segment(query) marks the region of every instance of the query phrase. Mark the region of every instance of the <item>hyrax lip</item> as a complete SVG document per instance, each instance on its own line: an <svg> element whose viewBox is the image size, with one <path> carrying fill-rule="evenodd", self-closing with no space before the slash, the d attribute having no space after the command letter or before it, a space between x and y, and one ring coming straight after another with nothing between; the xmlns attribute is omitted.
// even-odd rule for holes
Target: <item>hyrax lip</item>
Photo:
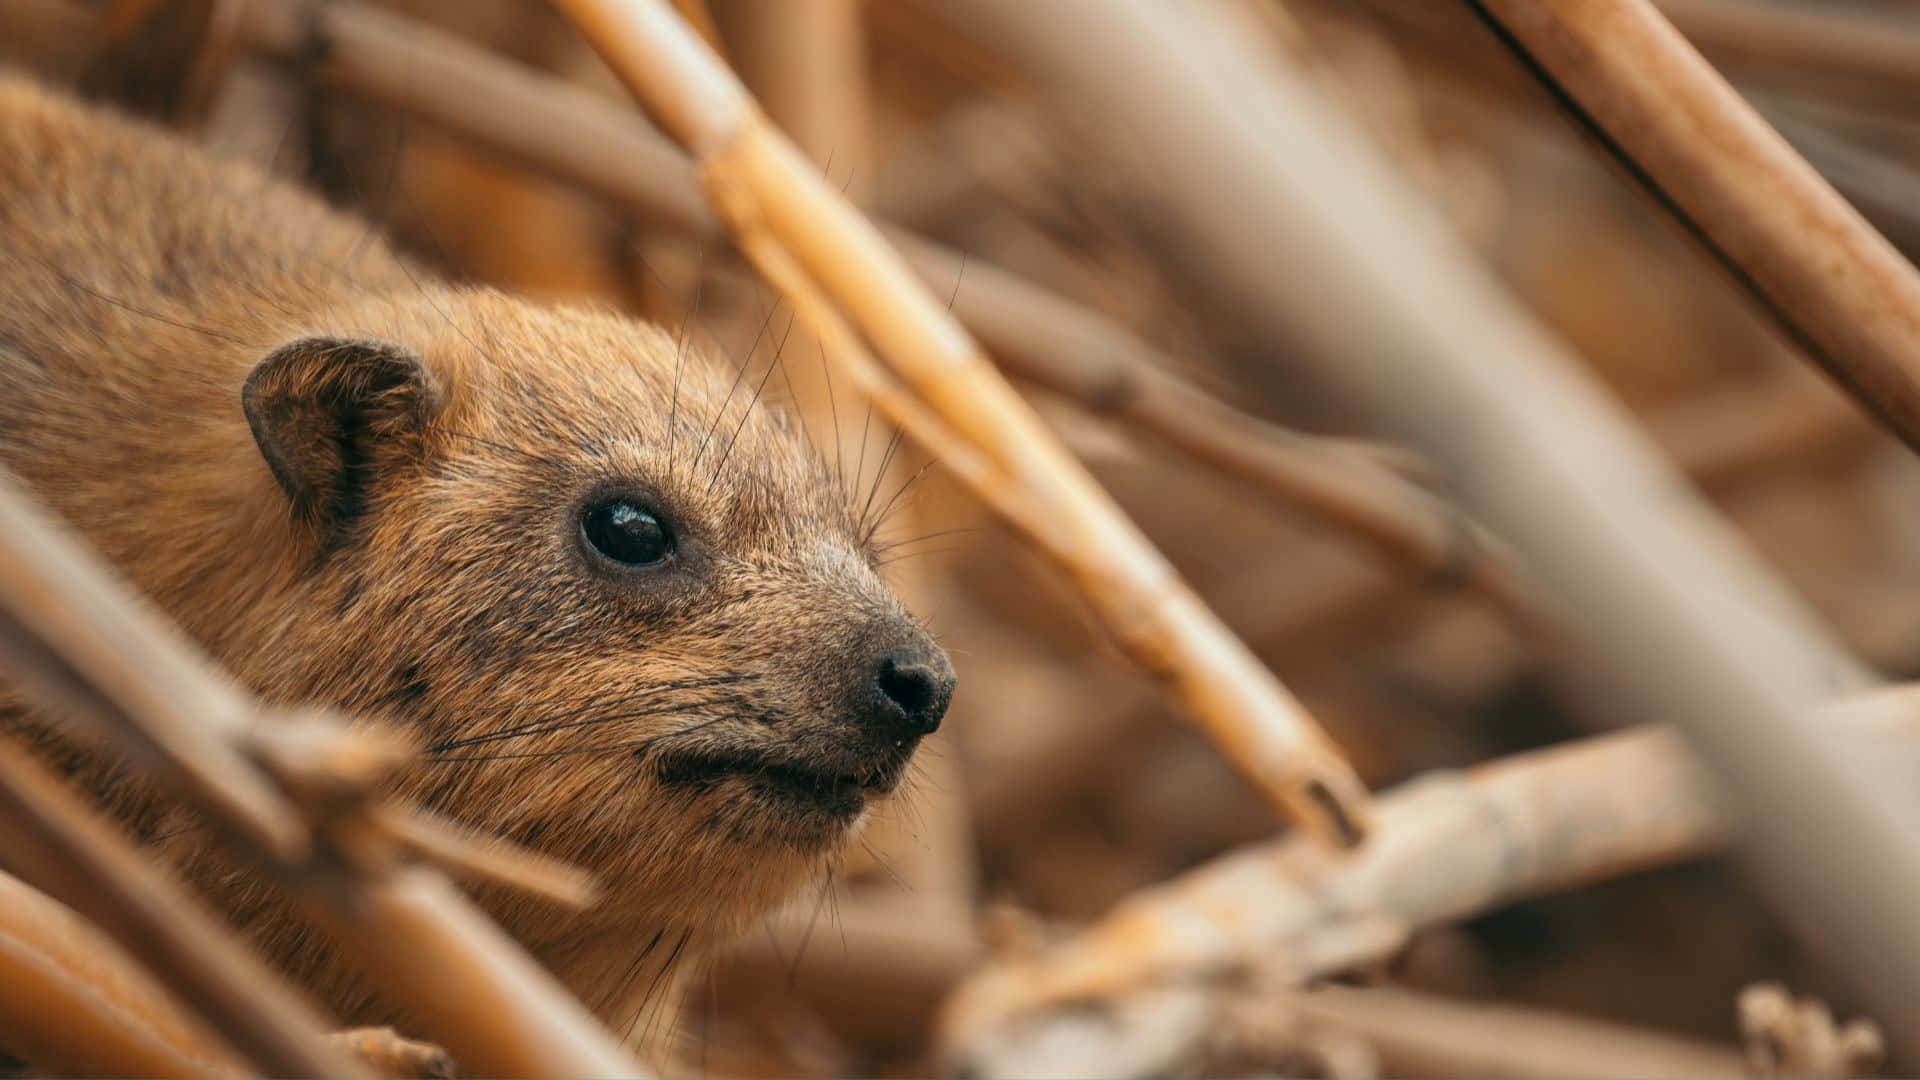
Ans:
<svg viewBox="0 0 1920 1080"><path fill-rule="evenodd" d="M730 778L738 778L758 789L801 802L833 808L857 809L869 798L889 794L898 784L904 769L904 762L862 766L843 771L791 760L781 760L754 754L720 753L712 754L682 754L663 759L658 770L662 782L685 787L712 787Z"/></svg>

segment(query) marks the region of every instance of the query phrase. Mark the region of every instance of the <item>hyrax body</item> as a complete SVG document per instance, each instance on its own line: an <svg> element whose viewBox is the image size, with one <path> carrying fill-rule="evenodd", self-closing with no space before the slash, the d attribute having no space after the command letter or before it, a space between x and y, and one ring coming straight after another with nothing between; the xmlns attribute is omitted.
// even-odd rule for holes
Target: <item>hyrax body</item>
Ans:
<svg viewBox="0 0 1920 1080"><path fill-rule="evenodd" d="M436 283L370 238L369 228L249 169L208 159L185 143L0 74L0 460L240 679L271 702L322 702L407 730L428 750L402 780L405 793L468 824L591 868L607 894L584 914L502 895L486 898L499 919L610 1020L666 961L724 937L790 893L839 847L868 804L896 788L919 738L939 724L954 683L946 658L877 578L860 516L794 424L658 329L595 311L539 308L497 293ZM229 908L278 960L350 1021L389 1016L280 907L231 881L186 812L125 790L102 790L126 822ZM0 726L52 750L71 773L102 788L112 769L58 739L59 719L12 704L0 685Z"/></svg>

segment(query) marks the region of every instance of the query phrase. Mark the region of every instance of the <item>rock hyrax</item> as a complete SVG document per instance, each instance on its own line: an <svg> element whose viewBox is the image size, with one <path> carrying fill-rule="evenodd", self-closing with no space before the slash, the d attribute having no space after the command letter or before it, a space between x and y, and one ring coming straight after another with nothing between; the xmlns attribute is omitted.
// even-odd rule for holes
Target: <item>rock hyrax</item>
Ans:
<svg viewBox="0 0 1920 1080"><path fill-rule="evenodd" d="M592 869L608 890L600 905L579 915L507 896L485 897L494 914L610 1020L667 959L724 938L791 892L837 850L869 804L896 789L918 741L940 723L955 683L947 658L877 577L868 524L795 423L659 329L593 310L537 307L496 292L436 282L383 247L366 226L250 169L210 159L182 141L0 74L0 459L243 682L272 702L322 702L408 730L429 750L403 779L404 792L462 821ZM391 1017L276 906L228 878L183 810L105 790L134 831L166 853L348 1021ZM97 789L113 772L52 735L59 719L0 706L0 724L42 745Z"/></svg>

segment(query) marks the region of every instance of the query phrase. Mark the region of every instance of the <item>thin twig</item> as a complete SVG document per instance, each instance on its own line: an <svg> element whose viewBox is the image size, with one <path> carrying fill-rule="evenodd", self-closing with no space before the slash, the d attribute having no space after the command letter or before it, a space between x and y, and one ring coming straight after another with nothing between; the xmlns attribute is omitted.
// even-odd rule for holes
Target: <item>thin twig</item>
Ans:
<svg viewBox="0 0 1920 1080"><path fill-rule="evenodd" d="M1909 446L1920 450L1920 274L1699 55L1648 0L1608 0L1598 3L1561 0L1468 0L1471 5L1625 168L1825 369Z"/></svg>
<svg viewBox="0 0 1920 1080"><path fill-rule="evenodd" d="M199 1019L185 1013L127 953L73 911L7 873L0 873L0 1047L49 1075L191 1077L244 1075L248 1068Z"/></svg>
<svg viewBox="0 0 1920 1080"><path fill-rule="evenodd" d="M6 863L37 886L98 924L163 980L265 1074L295 1076L366 1076L365 1072L325 1040L331 1024L249 954L175 884L144 861L131 844L97 818L17 746L0 744L0 807L9 826L0 835Z"/></svg>
<svg viewBox="0 0 1920 1080"><path fill-rule="evenodd" d="M984 476L961 476L988 501L1011 518L1075 579L1116 638L1146 669L1165 679L1232 761L1267 796L1326 840L1350 846L1366 835L1366 789L1304 709L1179 579L1175 571L1082 469L1064 452L938 301L910 273L885 241L772 129L734 78L667 7L652 0L563 0L562 7L674 139L693 153L717 210L762 271L775 245L836 301L952 435L986 455L991 467ZM889 413L920 440L929 432Z"/></svg>

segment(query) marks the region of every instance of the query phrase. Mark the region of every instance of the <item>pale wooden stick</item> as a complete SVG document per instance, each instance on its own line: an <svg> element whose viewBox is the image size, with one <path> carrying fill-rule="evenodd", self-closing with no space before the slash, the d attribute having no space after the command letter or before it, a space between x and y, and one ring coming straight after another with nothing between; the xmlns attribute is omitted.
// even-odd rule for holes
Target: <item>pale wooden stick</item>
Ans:
<svg viewBox="0 0 1920 1080"><path fill-rule="evenodd" d="M1191 276L1264 343L1339 402L1431 454L1453 477L1466 503L1515 547L1620 701L1684 729L1736 803L1759 879L1781 912L1825 947L1895 1033L1920 1037L1920 937L1905 932L1920 886L1920 839L1905 791L1840 753L1804 720L1810 707L1873 678L1690 489L1560 343L1512 300L1365 142L1302 78L1254 55L1215 25L1206 6L1167 7L1142 0L967 0L944 7L1015 51L1050 91L1126 148L1128 162L1148 177L1141 190L1168 227L1155 232Z"/></svg>
<svg viewBox="0 0 1920 1080"><path fill-rule="evenodd" d="M1359 988L1331 985L1310 992L1285 994L1277 1004L1309 1023L1326 1024L1360 1039L1375 1049L1386 1072L1404 1076L1538 1078L1542 1080L1604 1080L1621 1077L1713 1079L1739 1075L1742 1057L1732 1048L1667 1034L1540 1009L1460 1001L1398 988Z"/></svg>
<svg viewBox="0 0 1920 1080"><path fill-rule="evenodd" d="M0 831L0 851L9 867L107 931L173 989L256 1066L269 1075L366 1077L367 1073L325 1041L330 1024L243 949L178 886L144 861L131 844L102 822L16 745L0 743L0 806L8 826Z"/></svg>
<svg viewBox="0 0 1920 1080"><path fill-rule="evenodd" d="M672 136L694 155L715 206L743 246L762 236L773 240L846 311L886 360L954 433L989 456L991 473L970 483L1003 513L1010 498L1028 504L1018 522L1072 576L1123 647L1149 671L1165 679L1227 755L1265 795L1328 841L1350 846L1366 835L1366 789L1307 713L1183 583L1165 559L1057 443L966 335L872 228L768 125L739 84L669 8L652 0L562 0L561 6Z"/></svg>
<svg viewBox="0 0 1920 1080"><path fill-rule="evenodd" d="M943 1041L951 1048L1000 1043L1016 1030L1043 1037L1034 1021L1080 1002L1109 1002L1161 986L1205 981L1253 963L1296 984L1389 957L1417 930L1477 914L1522 899L1696 856L1726 841L1732 825L1687 745L1671 730L1646 728L1578 741L1458 772L1427 774L1380 795L1376 840L1359 852L1340 856L1290 838L1243 849L1134 896L1075 938L1039 953L987 966L964 982L944 1008ZM1823 710L1817 721L1864 755L1920 764L1920 688L1903 688L1870 694Z"/></svg>
<svg viewBox="0 0 1920 1080"><path fill-rule="evenodd" d="M1736 1003L1742 1036L1747 1046L1748 1075L1757 1078L1839 1078L1875 1075L1885 1054L1884 1038L1871 1020L1857 1019L1841 1025L1826 1004L1814 997L1795 997L1779 983L1759 983L1743 988Z"/></svg>
<svg viewBox="0 0 1920 1080"><path fill-rule="evenodd" d="M197 1018L188 1014L124 951L72 910L0 871L0 1046L47 1075L181 1077L246 1075L248 1067Z"/></svg>
<svg viewBox="0 0 1920 1080"><path fill-rule="evenodd" d="M1397 988L1329 986L1306 993L1262 977L1256 958L1246 974L1217 984L1190 983L1147 989L1110 1002L1091 1001L1069 1013L1033 1019L1020 1031L955 1048L944 1063L948 1072L995 1080L1034 1076L1308 1075L1370 1080L1380 1076L1541 1078L1545 1080L1607 1080L1624 1077L1706 1080L1743 1075L1741 1053L1729 1047L1544 1010L1458 1001Z"/></svg>
<svg viewBox="0 0 1920 1080"><path fill-rule="evenodd" d="M1578 112L1579 118L1604 136L1605 144L1827 371L1910 446L1920 450L1920 275L1699 55L1648 0L1471 0L1472 4Z"/></svg>
<svg viewBox="0 0 1920 1080"><path fill-rule="evenodd" d="M476 1072L501 1075L630 1076L640 1071L587 1011L433 871L391 867L392 844L367 843L390 835L362 806L371 787L394 763L393 742L342 731L322 713L302 712L270 718L173 628L150 612L85 546L5 476L0 474L0 665L44 707L84 716L112 746L135 751L137 764L207 810L238 842L234 847L272 872L312 914L348 929L336 937L398 1001L435 1026L429 1033ZM123 945L140 952L144 925L107 925ZM275 1071L320 1075L336 1070L310 1067L296 1068L274 1058ZM59 867L60 848L42 843L42 865ZM416 848L445 847L445 835L412 838ZM90 913L88 898L57 890L59 897ZM120 879L121 894L137 898L141 892ZM327 829L329 844L315 843L316 829ZM183 763L181 753L205 755Z"/></svg>

